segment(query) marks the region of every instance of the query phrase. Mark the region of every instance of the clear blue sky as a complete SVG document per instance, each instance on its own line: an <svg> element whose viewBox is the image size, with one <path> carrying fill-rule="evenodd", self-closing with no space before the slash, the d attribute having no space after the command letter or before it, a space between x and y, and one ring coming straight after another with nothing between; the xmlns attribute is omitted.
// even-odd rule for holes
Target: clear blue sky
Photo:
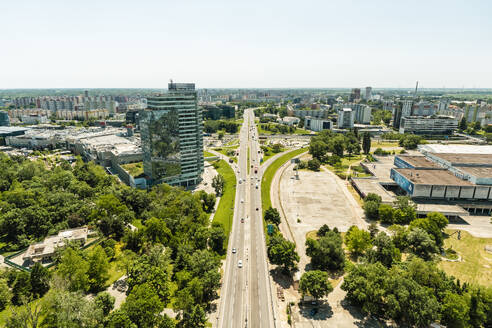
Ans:
<svg viewBox="0 0 492 328"><path fill-rule="evenodd" d="M342 0L338 1L244 0L83 0L1 0L0 5L0 88L88 87L165 87L170 78L182 82L195 82L199 88L228 87L395 87L413 87L417 79L423 87L492 87L492 1L458 1Z"/></svg>

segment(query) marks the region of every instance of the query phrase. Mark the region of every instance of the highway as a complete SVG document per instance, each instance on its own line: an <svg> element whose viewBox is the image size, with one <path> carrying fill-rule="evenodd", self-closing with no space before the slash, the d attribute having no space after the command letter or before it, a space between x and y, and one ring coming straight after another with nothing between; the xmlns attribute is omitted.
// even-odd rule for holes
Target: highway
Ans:
<svg viewBox="0 0 492 328"><path fill-rule="evenodd" d="M261 172L259 166L260 155L259 153L258 134L254 121L254 114L252 108L244 111L243 123L239 135L240 144L239 148L238 169L236 170L237 182L235 207L233 223L229 238L224 277L220 295L220 302L216 327L259 327L264 328L275 327L269 279L268 267L262 219L261 196ZM250 170L248 174L248 149L250 153ZM237 264L241 259L242 267ZM255 167L258 167L258 171L255 175Z"/></svg>

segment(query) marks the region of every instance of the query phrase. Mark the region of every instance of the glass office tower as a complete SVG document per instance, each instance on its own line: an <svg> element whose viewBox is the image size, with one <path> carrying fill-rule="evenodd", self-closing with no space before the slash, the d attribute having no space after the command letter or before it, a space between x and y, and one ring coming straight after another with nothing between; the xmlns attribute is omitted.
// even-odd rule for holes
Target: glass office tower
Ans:
<svg viewBox="0 0 492 328"><path fill-rule="evenodd" d="M144 158L144 173L151 179L150 184L167 183L173 185L178 185L186 187L195 185L200 182L204 166L203 159L203 126L202 111L197 104L197 95L194 83L174 83L170 82L167 93L152 96L147 98L147 109L140 111L139 117Z"/></svg>

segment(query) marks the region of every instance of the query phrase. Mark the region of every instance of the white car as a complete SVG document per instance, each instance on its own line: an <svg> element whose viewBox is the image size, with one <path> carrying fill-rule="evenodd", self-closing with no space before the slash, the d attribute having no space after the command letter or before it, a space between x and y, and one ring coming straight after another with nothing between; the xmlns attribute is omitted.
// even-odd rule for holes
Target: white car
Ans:
<svg viewBox="0 0 492 328"><path fill-rule="evenodd" d="M244 199L241 199L241 203L244 203Z"/></svg>
<svg viewBox="0 0 492 328"><path fill-rule="evenodd" d="M242 268L243 264L242 265L242 260L239 260L238 263L238 267L241 268Z"/></svg>
<svg viewBox="0 0 492 328"><path fill-rule="evenodd" d="M239 182L240 185L242 183L242 179L240 177Z"/></svg>
<svg viewBox="0 0 492 328"><path fill-rule="evenodd" d="M236 248L233 248L232 251L232 253L236 253Z"/></svg>

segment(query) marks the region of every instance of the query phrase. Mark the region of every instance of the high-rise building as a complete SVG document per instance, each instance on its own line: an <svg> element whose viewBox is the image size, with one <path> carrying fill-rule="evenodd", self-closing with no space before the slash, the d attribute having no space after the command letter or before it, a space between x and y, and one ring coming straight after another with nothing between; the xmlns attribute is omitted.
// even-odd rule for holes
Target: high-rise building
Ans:
<svg viewBox="0 0 492 328"><path fill-rule="evenodd" d="M360 96L361 92L360 88L353 88L350 95L349 100L349 102L355 102L360 100Z"/></svg>
<svg viewBox="0 0 492 328"><path fill-rule="evenodd" d="M4 111L0 111L0 126L10 126L10 119L8 113L9 112Z"/></svg>
<svg viewBox="0 0 492 328"><path fill-rule="evenodd" d="M139 115L144 163L144 172L150 179L151 184L165 183L187 187L198 184L204 168L203 155L203 125L202 110L197 104L197 95L194 83L174 83L170 82L167 93L155 95L147 98L147 109L140 111Z"/></svg>
<svg viewBox="0 0 492 328"><path fill-rule="evenodd" d="M372 87L369 86L365 88L365 99L368 100L372 99Z"/></svg>
<svg viewBox="0 0 492 328"><path fill-rule="evenodd" d="M338 120L337 124L338 128L353 128L354 126L354 122L355 118L354 111L350 108L344 108L338 111Z"/></svg>

